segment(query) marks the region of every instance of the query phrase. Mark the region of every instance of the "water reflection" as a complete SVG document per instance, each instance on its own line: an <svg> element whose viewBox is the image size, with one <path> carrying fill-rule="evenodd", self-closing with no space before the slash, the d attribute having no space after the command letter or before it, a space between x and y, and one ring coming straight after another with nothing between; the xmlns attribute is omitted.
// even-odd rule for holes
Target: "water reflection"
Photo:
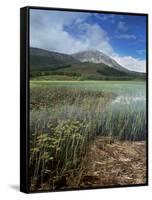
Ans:
<svg viewBox="0 0 152 200"><path fill-rule="evenodd" d="M113 106L115 104L129 104L143 102L143 104L146 100L146 97L142 96L134 96L136 97L130 96L117 96L119 97L115 97L117 98L112 101Z"/></svg>

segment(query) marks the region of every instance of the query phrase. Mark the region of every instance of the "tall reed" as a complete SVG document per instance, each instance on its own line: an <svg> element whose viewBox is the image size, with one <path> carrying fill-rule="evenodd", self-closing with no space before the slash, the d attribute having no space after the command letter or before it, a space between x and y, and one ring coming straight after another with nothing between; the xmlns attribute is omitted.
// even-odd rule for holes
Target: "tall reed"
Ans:
<svg viewBox="0 0 152 200"><path fill-rule="evenodd" d="M92 91L68 88L42 88L37 87L31 88L30 101L30 167L30 174L31 190L40 189L40 190L47 189L56 189L60 186L61 188L66 186L68 183L67 177L72 177L73 187L77 187L79 180L79 173L81 175L83 160L90 143L97 135L108 136L123 140L142 140L146 139L146 119L144 110L133 109L131 105L126 106L125 110L115 110L112 104L113 100L116 96L112 93L108 93L96 91Z"/></svg>

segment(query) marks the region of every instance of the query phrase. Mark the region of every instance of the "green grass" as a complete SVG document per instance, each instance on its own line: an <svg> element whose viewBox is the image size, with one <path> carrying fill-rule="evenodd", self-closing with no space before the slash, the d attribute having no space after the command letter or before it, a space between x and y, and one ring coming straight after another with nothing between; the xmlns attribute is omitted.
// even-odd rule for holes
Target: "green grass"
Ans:
<svg viewBox="0 0 152 200"><path fill-rule="evenodd" d="M145 96L146 88L146 82L144 81L82 81L72 80L66 81L68 80L59 81L53 80L55 81L44 81L46 80L41 81L35 80L31 80L30 83L31 87L41 87L42 91L44 87L59 87L74 88L82 90L100 91L111 92L120 95L124 94L128 95L137 96L140 92L142 96Z"/></svg>

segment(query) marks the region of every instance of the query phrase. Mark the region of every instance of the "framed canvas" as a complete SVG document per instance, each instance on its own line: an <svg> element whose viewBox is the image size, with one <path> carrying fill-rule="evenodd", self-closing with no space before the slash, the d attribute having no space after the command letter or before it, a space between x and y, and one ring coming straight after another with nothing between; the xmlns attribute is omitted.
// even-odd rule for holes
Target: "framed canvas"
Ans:
<svg viewBox="0 0 152 200"><path fill-rule="evenodd" d="M21 119L20 142L20 190L25 193L87 189L138 186L144 186L148 185L148 15L143 13L131 13L67 9L36 7L23 7L20 12L21 16L21 63L20 67L21 75L21 102L20 115Z"/></svg>

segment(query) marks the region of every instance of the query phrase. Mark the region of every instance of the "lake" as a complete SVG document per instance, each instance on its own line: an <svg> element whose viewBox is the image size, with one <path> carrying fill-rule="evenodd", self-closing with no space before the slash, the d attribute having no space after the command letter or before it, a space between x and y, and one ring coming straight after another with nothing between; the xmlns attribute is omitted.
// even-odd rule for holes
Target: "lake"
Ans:
<svg viewBox="0 0 152 200"><path fill-rule="evenodd" d="M112 105L118 106L123 105L125 108L125 105L129 105L134 107L137 109L146 109L146 82L144 81L31 81L31 85L34 87L35 86L49 87L47 86L54 87L58 87L77 88L83 90L89 90L98 91L111 92L117 95L117 97L113 100Z"/></svg>
<svg viewBox="0 0 152 200"><path fill-rule="evenodd" d="M146 132L146 82L142 81L31 81L30 84L32 88L39 88L39 91L46 89L46 90L56 88L74 88L79 89L83 91L85 90L94 91L102 91L114 94L114 97L110 100L106 106L102 106L102 112L100 111L98 110L99 114L101 112L101 114L96 117L100 124L100 131L104 134L121 135L122 138L126 139L130 138L133 140L140 140L145 139L147 133ZM67 107L63 102L62 106L66 111L64 109L64 119L66 119L71 110L75 110L77 114L74 117L74 118L82 112L82 108L79 106L75 107L75 105L69 106ZM58 110L56 111L58 115L62 115L58 105ZM92 102L91 107L94 108L94 102ZM88 109L88 115L91 115L92 111L91 113ZM44 98L45 100L45 95Z"/></svg>

